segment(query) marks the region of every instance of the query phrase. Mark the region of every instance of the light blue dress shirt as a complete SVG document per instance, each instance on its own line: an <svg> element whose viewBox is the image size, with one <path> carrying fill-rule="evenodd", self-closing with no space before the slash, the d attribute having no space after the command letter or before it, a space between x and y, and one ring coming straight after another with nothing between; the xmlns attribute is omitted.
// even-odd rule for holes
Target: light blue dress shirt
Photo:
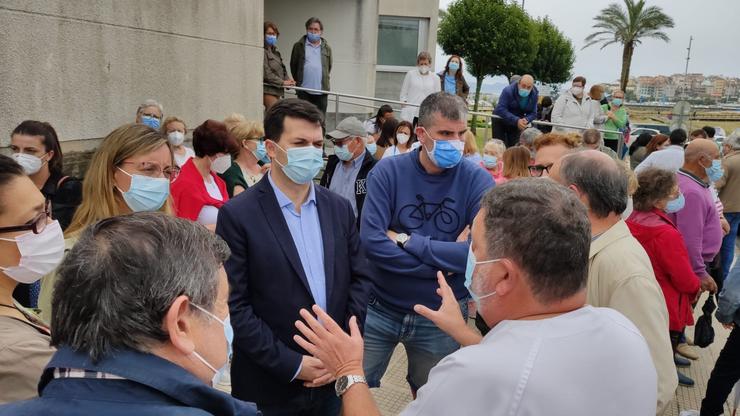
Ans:
<svg viewBox="0 0 740 416"><path fill-rule="evenodd" d="M327 310L326 291L326 282L324 262L323 240L316 202L314 185L312 182L309 194L306 200L301 206L301 213L296 213L294 203L275 185L270 172L268 179L286 222L296 248L314 300L323 310ZM301 372L302 364L300 364L293 379Z"/></svg>
<svg viewBox="0 0 740 416"><path fill-rule="evenodd" d="M329 184L329 190L343 197L349 201L356 217L358 216L355 187L356 179L365 157L365 151L362 154L350 162L349 166L345 166L344 162L340 161L337 166Z"/></svg>
<svg viewBox="0 0 740 416"><path fill-rule="evenodd" d="M305 59L303 75L302 87L320 90L322 89L322 76L321 43L315 45L306 40L305 47ZM307 92L308 94L317 95L321 95L321 93L311 92Z"/></svg>

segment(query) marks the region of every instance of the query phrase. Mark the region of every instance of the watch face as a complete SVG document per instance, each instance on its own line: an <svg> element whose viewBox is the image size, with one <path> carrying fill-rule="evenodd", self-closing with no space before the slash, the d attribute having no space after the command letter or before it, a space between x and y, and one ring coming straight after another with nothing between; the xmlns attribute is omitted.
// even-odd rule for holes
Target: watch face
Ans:
<svg viewBox="0 0 740 416"><path fill-rule="evenodd" d="M348 385L348 378L347 376L343 376L336 380L335 390L339 393L343 392L347 389Z"/></svg>
<svg viewBox="0 0 740 416"><path fill-rule="evenodd" d="M404 234L398 234L396 239L398 243L404 244L408 239L408 235Z"/></svg>

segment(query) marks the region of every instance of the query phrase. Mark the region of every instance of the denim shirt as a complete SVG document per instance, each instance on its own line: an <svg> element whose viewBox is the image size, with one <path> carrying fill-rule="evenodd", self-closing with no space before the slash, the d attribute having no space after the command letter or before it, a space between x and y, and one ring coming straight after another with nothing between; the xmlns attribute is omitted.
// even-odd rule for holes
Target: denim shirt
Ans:
<svg viewBox="0 0 740 416"><path fill-rule="evenodd" d="M736 325L740 325L740 316L738 316L738 309L740 309L740 263L737 263L731 270L724 282L722 291L719 296L718 308L716 312L716 317L719 322L726 324L734 322Z"/></svg>

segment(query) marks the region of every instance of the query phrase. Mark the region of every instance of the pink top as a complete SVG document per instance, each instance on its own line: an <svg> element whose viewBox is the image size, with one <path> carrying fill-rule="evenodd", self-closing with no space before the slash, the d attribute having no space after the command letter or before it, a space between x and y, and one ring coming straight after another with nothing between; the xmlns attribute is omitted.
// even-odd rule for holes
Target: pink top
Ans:
<svg viewBox="0 0 740 416"><path fill-rule="evenodd" d="M497 185L501 184L505 182L506 182L506 178L503 177L503 166L502 162L499 162L497 168L497 173L494 173L494 171L485 167L485 165L481 161L480 166L488 172L492 177Z"/></svg>

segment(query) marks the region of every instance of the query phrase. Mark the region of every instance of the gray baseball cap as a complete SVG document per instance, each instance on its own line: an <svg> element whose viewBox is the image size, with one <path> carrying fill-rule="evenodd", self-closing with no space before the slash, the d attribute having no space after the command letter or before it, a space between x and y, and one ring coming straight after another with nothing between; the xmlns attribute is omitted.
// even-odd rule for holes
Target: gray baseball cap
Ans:
<svg viewBox="0 0 740 416"><path fill-rule="evenodd" d="M332 138L332 140L340 140L350 136L355 137L367 137L367 132L364 127L362 122L361 122L355 117L349 117L342 120L336 127L332 132L328 133L328 136Z"/></svg>

